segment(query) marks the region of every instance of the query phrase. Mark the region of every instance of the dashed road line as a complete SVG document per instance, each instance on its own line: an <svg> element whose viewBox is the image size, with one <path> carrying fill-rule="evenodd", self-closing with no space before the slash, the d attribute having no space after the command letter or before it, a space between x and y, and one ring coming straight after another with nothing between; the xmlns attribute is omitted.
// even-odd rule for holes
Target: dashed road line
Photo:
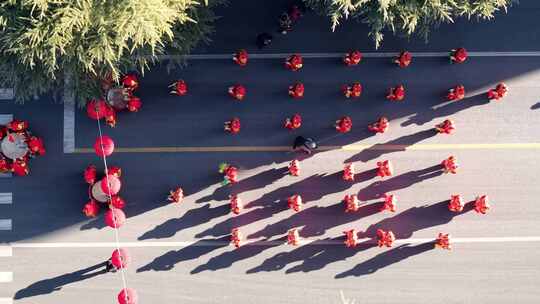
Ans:
<svg viewBox="0 0 540 304"><path fill-rule="evenodd" d="M0 205L5 204L12 204L12 193L0 193Z"/></svg>
<svg viewBox="0 0 540 304"><path fill-rule="evenodd" d="M12 257L13 253L12 247L10 246L6 246L0 245L0 257Z"/></svg>
<svg viewBox="0 0 540 304"><path fill-rule="evenodd" d="M13 299L9 298L0 298L0 304L13 304Z"/></svg>
<svg viewBox="0 0 540 304"><path fill-rule="evenodd" d="M10 219L0 219L0 231L11 231L12 229L12 220Z"/></svg>
<svg viewBox="0 0 540 304"><path fill-rule="evenodd" d="M76 242L54 243L13 243L9 245L15 248L116 248L117 244L114 242ZM158 242L125 242L119 243L120 247L134 247L138 248L157 247L176 247L199 246L221 246L229 244L229 242L223 241L218 241L207 240L203 241L180 241ZM520 237L482 237L460 238L451 238L452 243L507 243L524 242L528 243L535 242L540 242L540 236L522 236ZM343 245L343 241L337 240L319 240L315 239L311 240L305 239L300 242L301 245ZM409 244L433 242L434 238L410 238L408 239L396 239L395 244ZM286 241L246 241L243 245L258 246L273 246L286 244ZM372 238L363 238L359 240L359 243L376 243Z"/></svg>
<svg viewBox="0 0 540 304"><path fill-rule="evenodd" d="M5 125L13 120L13 115L11 114L0 114L0 125ZM0 173L0 178L12 177L12 173Z"/></svg>
<svg viewBox="0 0 540 304"><path fill-rule="evenodd" d="M0 272L0 283L11 283L13 280L13 273L11 272Z"/></svg>
<svg viewBox="0 0 540 304"><path fill-rule="evenodd" d="M12 88L0 88L0 101L4 101L13 100L15 96L14 95L14 89Z"/></svg>
<svg viewBox="0 0 540 304"><path fill-rule="evenodd" d="M475 143L469 144L425 144L403 145L387 145L383 144L377 145L367 145L357 144L341 146L319 146L318 151L324 151L337 150L350 151L373 150L395 151L416 150L514 150L531 149L533 150L540 149L540 143L483 143L479 144ZM144 147L122 148L115 148L115 152L120 153L178 153L201 152L282 152L291 151L291 146L217 146L215 147ZM76 148L73 153L94 153L93 148Z"/></svg>

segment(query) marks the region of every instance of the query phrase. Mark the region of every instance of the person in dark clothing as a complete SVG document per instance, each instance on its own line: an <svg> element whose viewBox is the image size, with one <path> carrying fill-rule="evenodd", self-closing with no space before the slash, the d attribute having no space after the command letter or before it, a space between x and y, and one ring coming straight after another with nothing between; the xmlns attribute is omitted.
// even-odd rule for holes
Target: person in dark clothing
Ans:
<svg viewBox="0 0 540 304"><path fill-rule="evenodd" d="M103 263L105 267L106 272L116 272L118 270L113 264L111 259L108 259L107 261Z"/></svg>
<svg viewBox="0 0 540 304"><path fill-rule="evenodd" d="M273 37L273 36L268 33L264 32L262 33L261 33L257 36L256 43L259 49L261 49L271 44Z"/></svg>
<svg viewBox="0 0 540 304"><path fill-rule="evenodd" d="M286 34L290 31L292 30L292 25L293 21L292 20L287 12L285 12L281 14L279 20L279 32L282 34Z"/></svg>
<svg viewBox="0 0 540 304"><path fill-rule="evenodd" d="M302 136L298 136L295 140L293 146L293 150L296 151L302 151L308 154L311 154L318 146L315 140L311 138L306 138Z"/></svg>

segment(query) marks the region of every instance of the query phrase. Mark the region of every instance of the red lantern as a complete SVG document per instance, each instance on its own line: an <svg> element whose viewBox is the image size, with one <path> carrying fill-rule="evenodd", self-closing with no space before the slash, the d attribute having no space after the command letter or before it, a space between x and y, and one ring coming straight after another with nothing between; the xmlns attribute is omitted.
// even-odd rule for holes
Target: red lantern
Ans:
<svg viewBox="0 0 540 304"><path fill-rule="evenodd" d="M126 204L124 200L119 196L117 195L115 195L111 197L110 204L115 208L119 209L123 209L124 208Z"/></svg>
<svg viewBox="0 0 540 304"><path fill-rule="evenodd" d="M85 204L82 211L88 217L96 217L99 212L100 209L100 205L94 200L90 200L89 202Z"/></svg>
<svg viewBox="0 0 540 304"><path fill-rule="evenodd" d="M105 221L106 225L112 228L119 228L125 223L126 219L125 213L120 209L110 209L112 210L108 210L105 214Z"/></svg>
<svg viewBox="0 0 540 304"><path fill-rule="evenodd" d="M116 195L120 190L121 186L121 182L118 178L114 176L109 174L109 175L103 178L100 185L103 192L108 195Z"/></svg>
<svg viewBox="0 0 540 304"><path fill-rule="evenodd" d="M111 258L111 263L118 269L127 268L131 262L131 258L127 250L123 248L121 248L113 251Z"/></svg>
<svg viewBox="0 0 540 304"><path fill-rule="evenodd" d="M138 296L135 290L130 288L125 288L121 290L121 291L118 295L118 303L121 304L137 304L138 302Z"/></svg>
<svg viewBox="0 0 540 304"><path fill-rule="evenodd" d="M114 150L115 146L114 142L110 137L106 135L102 135L96 139L94 146L95 153L100 157L108 156L112 154Z"/></svg>
<svg viewBox="0 0 540 304"><path fill-rule="evenodd" d="M103 118L107 115L108 107L109 107L103 99L98 99L100 100L92 100L87 103L87 113L88 117L93 118L91 119L98 120Z"/></svg>

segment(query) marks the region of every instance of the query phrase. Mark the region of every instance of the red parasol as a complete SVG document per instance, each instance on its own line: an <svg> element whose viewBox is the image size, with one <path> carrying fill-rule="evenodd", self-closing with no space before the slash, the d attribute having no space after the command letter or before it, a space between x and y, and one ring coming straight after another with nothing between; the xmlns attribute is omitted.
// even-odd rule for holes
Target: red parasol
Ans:
<svg viewBox="0 0 540 304"><path fill-rule="evenodd" d="M124 224L126 219L125 214L121 209L110 209L112 210L108 210L105 214L105 222L109 227L114 228L119 228Z"/></svg>
<svg viewBox="0 0 540 304"><path fill-rule="evenodd" d="M103 192L108 195L116 195L120 190L121 186L121 182L116 176L109 174L101 180L101 184L100 185Z"/></svg>
<svg viewBox="0 0 540 304"><path fill-rule="evenodd" d="M94 149L96 154L101 157L111 155L113 152L115 147L114 142L110 137L106 135L102 135L96 139L96 141L94 145Z"/></svg>
<svg viewBox="0 0 540 304"><path fill-rule="evenodd" d="M131 258L128 253L127 249L121 248L113 251L111 258L111 261L114 266L118 269L125 268L127 268L131 262Z"/></svg>
<svg viewBox="0 0 540 304"><path fill-rule="evenodd" d="M103 118L106 116L107 112L108 105L106 103L103 99L98 99L100 100L92 100L87 103L87 113L88 117L93 118L91 119L98 120Z"/></svg>
<svg viewBox="0 0 540 304"><path fill-rule="evenodd" d="M138 296L135 290L130 288L124 288L118 295L118 303L121 304L137 304L138 302Z"/></svg>

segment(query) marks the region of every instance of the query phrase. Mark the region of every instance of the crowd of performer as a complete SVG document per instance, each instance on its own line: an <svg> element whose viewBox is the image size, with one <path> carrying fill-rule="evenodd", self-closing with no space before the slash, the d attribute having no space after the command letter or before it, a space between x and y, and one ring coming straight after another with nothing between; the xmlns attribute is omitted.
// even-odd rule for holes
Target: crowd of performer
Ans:
<svg viewBox="0 0 540 304"><path fill-rule="evenodd" d="M25 176L30 173L29 160L38 156L43 156L46 152L43 139L40 137L36 136L30 131L28 122L22 120L14 119L5 125L0 125L0 141L1 145L0 154L0 173L2 174L11 173L17 176Z"/></svg>

